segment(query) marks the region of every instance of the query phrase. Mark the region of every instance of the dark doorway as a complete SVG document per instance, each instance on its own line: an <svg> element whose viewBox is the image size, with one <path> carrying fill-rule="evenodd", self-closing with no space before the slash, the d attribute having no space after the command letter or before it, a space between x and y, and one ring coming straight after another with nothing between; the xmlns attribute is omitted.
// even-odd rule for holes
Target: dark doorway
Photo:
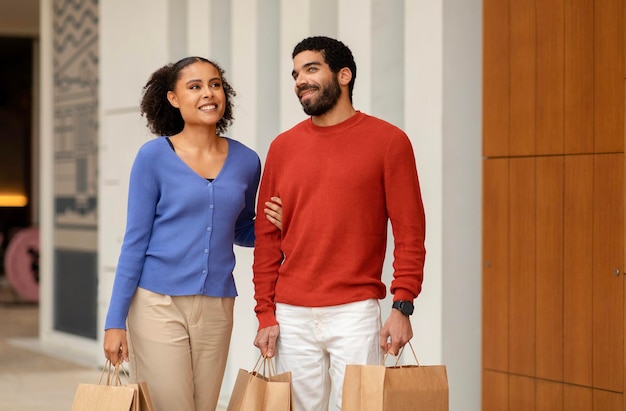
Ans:
<svg viewBox="0 0 626 411"><path fill-rule="evenodd" d="M0 257L3 257L7 245L12 235L21 228L30 226L32 222L31 213L32 206L31 189L31 161L33 110L33 68L34 40L30 38L18 38L0 37L0 111Z"/></svg>

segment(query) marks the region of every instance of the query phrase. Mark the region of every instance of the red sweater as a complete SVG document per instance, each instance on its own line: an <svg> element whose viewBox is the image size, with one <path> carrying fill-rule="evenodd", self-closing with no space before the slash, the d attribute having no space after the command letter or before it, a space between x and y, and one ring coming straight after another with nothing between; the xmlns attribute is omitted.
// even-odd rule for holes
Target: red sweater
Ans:
<svg viewBox="0 0 626 411"><path fill-rule="evenodd" d="M256 306L259 328L277 324L275 317L275 302L308 307L331 306L373 298L383 299L387 289L381 279L387 241L388 219L392 225L394 241L393 279L390 290L396 300L413 300L421 290L425 257L425 219L414 155L410 141L402 130L384 121L357 111L355 115L340 124L328 127L315 126L310 118L281 134L272 143L268 152L258 198L281 197L283 205L283 234L263 217L256 218L256 239L253 264ZM259 200L257 215L264 216L264 202Z"/></svg>

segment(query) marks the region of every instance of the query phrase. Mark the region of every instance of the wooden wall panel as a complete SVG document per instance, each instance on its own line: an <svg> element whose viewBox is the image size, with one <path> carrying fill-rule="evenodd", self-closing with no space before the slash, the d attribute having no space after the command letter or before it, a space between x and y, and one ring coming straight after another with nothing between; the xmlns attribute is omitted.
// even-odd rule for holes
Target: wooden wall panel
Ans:
<svg viewBox="0 0 626 411"><path fill-rule="evenodd" d="M625 0L556 0L544 2L533 0L484 0L483 45L483 153L485 157L483 183L483 410L624 410L625 313L624 294L626 290L623 273L626 263L624 234L626 186L624 165L626 73Z"/></svg>
<svg viewBox="0 0 626 411"><path fill-rule="evenodd" d="M508 411L527 411L535 409L535 380L532 378L514 375L509 375L509 398Z"/></svg>
<svg viewBox="0 0 626 411"><path fill-rule="evenodd" d="M510 59L509 32L510 28L509 15L509 1L493 0L483 0L483 135L483 157L496 157L507 156L509 152L509 77Z"/></svg>
<svg viewBox="0 0 626 411"><path fill-rule="evenodd" d="M535 212L536 196L535 181L536 183L535 158L514 158L510 160L509 191L509 322L509 372L533 377L535 373L535 351L536 287L535 240L536 216Z"/></svg>
<svg viewBox="0 0 626 411"><path fill-rule="evenodd" d="M594 152L598 153L609 152L624 152L624 95L623 91L624 53L624 0L603 0L595 2L594 15L594 85Z"/></svg>
<svg viewBox="0 0 626 411"><path fill-rule="evenodd" d="M509 284L508 261L509 257L508 250L508 225L509 211L508 206L509 160L504 159L483 160L483 210L487 211L483 218L483 283L482 287L483 297L482 323L483 331L483 367L491 370L508 371L508 294Z"/></svg>
<svg viewBox="0 0 626 411"><path fill-rule="evenodd" d="M541 380L536 380L536 404L535 411L569 411L563 407L563 398L564 388L563 384Z"/></svg>
<svg viewBox="0 0 626 411"><path fill-rule="evenodd" d="M605 391L598 390L594 390L593 395L593 410L604 411L624 411L624 398L623 394Z"/></svg>
<svg viewBox="0 0 626 411"><path fill-rule="evenodd" d="M564 385L564 410L571 411L589 411L593 409L593 389L572 385Z"/></svg>
<svg viewBox="0 0 626 411"><path fill-rule="evenodd" d="M536 82L536 19L535 0L516 0L509 3L510 9L510 122L510 156L518 156L531 155L536 153L535 136Z"/></svg>
<svg viewBox="0 0 626 411"><path fill-rule="evenodd" d="M593 278L593 387L622 392L624 381L624 280L623 273L624 245L624 154L606 154L594 156L594 187Z"/></svg>
<svg viewBox="0 0 626 411"><path fill-rule="evenodd" d="M537 1L536 6L537 24L536 69L537 82L536 91L536 154L562 154L564 147L564 34L564 1Z"/></svg>
<svg viewBox="0 0 626 411"><path fill-rule="evenodd" d="M594 82L593 40L594 36L593 12L594 0L568 0L564 6L564 29L565 33L564 40L565 69L564 76L564 104L565 108L564 123L565 140L564 145L564 152L569 154L578 153L591 153L593 149Z"/></svg>
<svg viewBox="0 0 626 411"><path fill-rule="evenodd" d="M509 398L508 393L509 392L508 383L509 378L508 374L504 373L489 371L484 371L482 381L482 411L497 411L506 410L508 407Z"/></svg>
<svg viewBox="0 0 626 411"><path fill-rule="evenodd" d="M564 196L564 351L564 382L592 387L592 315L593 301L592 297L593 241L593 155L584 156L565 156Z"/></svg>
<svg viewBox="0 0 626 411"><path fill-rule="evenodd" d="M536 173L537 177L536 188L537 197L536 208L536 363L535 377L549 379L555 381L562 381L563 375L563 247L564 179L564 159L561 155L553 157L537 157L536 162Z"/></svg>

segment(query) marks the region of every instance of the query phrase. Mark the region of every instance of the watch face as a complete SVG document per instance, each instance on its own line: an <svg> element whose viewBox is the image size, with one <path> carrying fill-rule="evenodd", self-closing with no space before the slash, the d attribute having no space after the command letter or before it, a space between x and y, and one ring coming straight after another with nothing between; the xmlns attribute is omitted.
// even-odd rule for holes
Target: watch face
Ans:
<svg viewBox="0 0 626 411"><path fill-rule="evenodd" d="M411 315L413 312L414 308L412 303L407 301L402 303L402 312L406 315Z"/></svg>

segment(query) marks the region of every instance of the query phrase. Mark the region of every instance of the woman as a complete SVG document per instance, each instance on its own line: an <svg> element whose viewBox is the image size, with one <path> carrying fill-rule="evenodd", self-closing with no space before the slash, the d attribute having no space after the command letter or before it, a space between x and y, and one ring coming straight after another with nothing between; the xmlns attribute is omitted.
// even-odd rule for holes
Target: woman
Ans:
<svg viewBox="0 0 626 411"><path fill-rule="evenodd" d="M233 244L250 247L254 245L255 202L261 167L258 155L242 144L222 135L233 120L232 99L236 93L225 79L223 70L215 63L200 57L189 57L155 71L144 88L141 110L152 132L159 137L144 144L135 158L130 177L127 224L105 327L104 346L105 356L114 364L129 360L132 381L147 381L156 411L187 410L212 410L216 408L227 357L233 323L234 298L237 294L232 273L235 263ZM280 228L280 205L268 203L267 218Z"/></svg>

